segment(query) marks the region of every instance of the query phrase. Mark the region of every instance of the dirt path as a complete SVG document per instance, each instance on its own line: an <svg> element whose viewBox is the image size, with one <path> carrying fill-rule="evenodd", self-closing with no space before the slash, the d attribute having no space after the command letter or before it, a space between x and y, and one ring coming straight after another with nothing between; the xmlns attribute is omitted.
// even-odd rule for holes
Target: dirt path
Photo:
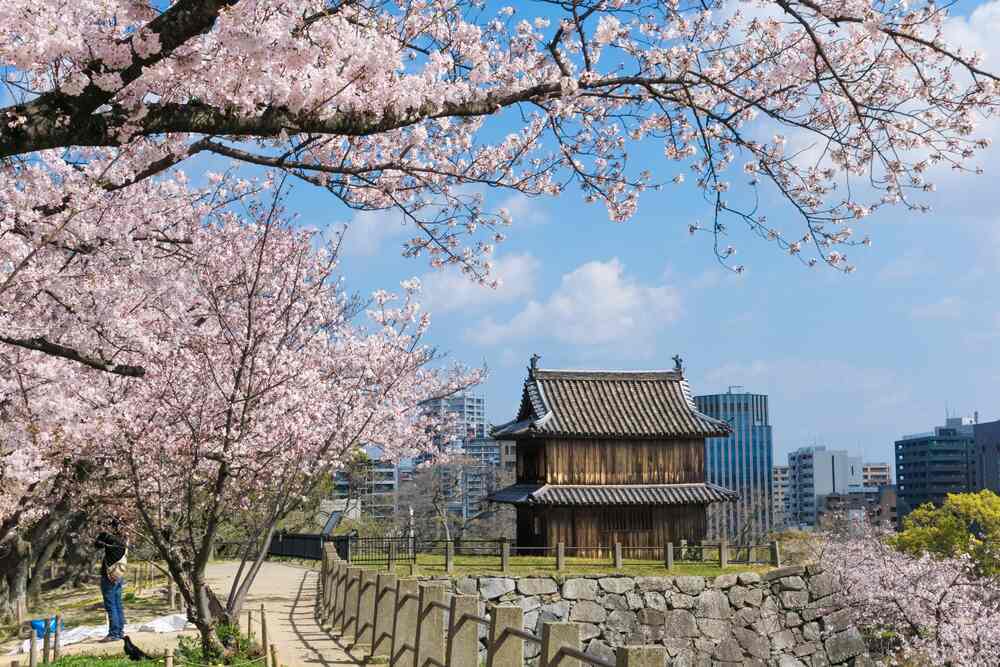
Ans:
<svg viewBox="0 0 1000 667"><path fill-rule="evenodd" d="M269 641L277 646L280 664L294 667L318 665L331 666L363 665L365 661L350 656L340 641L319 626L315 617L318 571L267 561L252 586L245 608L253 610L255 618L264 603L268 623ZM238 567L237 563L217 563L208 569L208 581L215 591L228 593L229 585ZM245 628L246 616L245 611L240 625Z"/></svg>
<svg viewBox="0 0 1000 667"><path fill-rule="evenodd" d="M269 642L276 645L282 667L311 667L317 665L325 667L357 666L365 664L363 659L352 657L339 640L319 626L315 618L318 572L303 567L267 562L263 566L251 589L240 623L241 629L246 630L246 609L254 612L255 632L259 632L259 608L264 604L268 623ZM207 579L220 598L225 599L239 564L231 562L216 562L207 568ZM193 635L192 630L181 633L158 634L152 633L134 633L131 638L140 646L151 653L162 653L168 647L176 646L178 634ZM121 643L103 644L92 641L64 647L63 654L121 654ZM11 645L0 647L0 667L6 667L14 659L19 660L22 667L27 664L26 656L5 656ZM133 620L126 605L126 616L131 624Z"/></svg>

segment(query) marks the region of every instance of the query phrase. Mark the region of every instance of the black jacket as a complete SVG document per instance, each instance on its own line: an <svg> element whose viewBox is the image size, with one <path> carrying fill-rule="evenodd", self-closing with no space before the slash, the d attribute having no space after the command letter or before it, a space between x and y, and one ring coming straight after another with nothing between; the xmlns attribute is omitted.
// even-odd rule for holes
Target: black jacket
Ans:
<svg viewBox="0 0 1000 667"><path fill-rule="evenodd" d="M108 567L122 559L126 553L127 546L123 539L115 535L103 532L98 535L95 543L95 547L104 549L104 556L102 560L101 571L102 578L108 579Z"/></svg>

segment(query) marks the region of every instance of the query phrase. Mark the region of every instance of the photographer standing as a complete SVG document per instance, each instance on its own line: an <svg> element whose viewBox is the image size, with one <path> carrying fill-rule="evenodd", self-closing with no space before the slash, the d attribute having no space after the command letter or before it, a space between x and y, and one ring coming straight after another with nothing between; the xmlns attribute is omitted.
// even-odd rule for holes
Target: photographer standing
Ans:
<svg viewBox="0 0 1000 667"><path fill-rule="evenodd" d="M120 523L116 518L108 523L106 530L98 535L94 546L105 549L101 567L101 589L104 605L108 618L109 631L107 636L100 641L105 642L118 641L124 638L125 621L122 598L127 564L127 542Z"/></svg>

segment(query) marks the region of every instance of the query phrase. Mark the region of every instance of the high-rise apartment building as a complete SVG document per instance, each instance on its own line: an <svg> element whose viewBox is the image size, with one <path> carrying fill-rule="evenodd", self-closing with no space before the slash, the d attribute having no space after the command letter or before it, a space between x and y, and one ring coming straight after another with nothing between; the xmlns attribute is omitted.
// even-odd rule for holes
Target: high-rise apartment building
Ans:
<svg viewBox="0 0 1000 667"><path fill-rule="evenodd" d="M861 491L863 487L862 462L860 457L850 456L845 450L828 450L823 446L814 446L799 449L789 454L789 480L786 522L793 527L808 527L816 525L819 510L823 505L823 497L832 494L847 494Z"/></svg>
<svg viewBox="0 0 1000 667"><path fill-rule="evenodd" d="M996 421L974 424L975 459L975 489L980 490L987 489L1000 494L1000 420Z"/></svg>
<svg viewBox="0 0 1000 667"><path fill-rule="evenodd" d="M362 464L354 467L348 472L342 471L336 474L333 481L333 497L357 501L356 508L361 515L378 519L393 519L397 512L398 491L400 480L399 469L394 463L381 459L382 451L375 447L370 447L365 449L369 458Z"/></svg>
<svg viewBox="0 0 1000 667"><path fill-rule="evenodd" d="M863 486L867 488L872 488L876 489L883 486L887 486L892 484L891 473L891 467L889 463L880 462L878 463L864 463L862 467Z"/></svg>
<svg viewBox="0 0 1000 667"><path fill-rule="evenodd" d="M773 465L772 486L773 495L772 510L772 530L779 531L787 527L786 522L789 485L789 466L785 465Z"/></svg>
<svg viewBox="0 0 1000 667"><path fill-rule="evenodd" d="M487 425L485 415L485 400L483 396L463 392L452 396L431 400L424 403L423 408L428 414L436 414L443 418L448 417L454 420L453 428L442 440L439 444L442 450L452 451L461 448L463 442L471 440L487 438Z"/></svg>
<svg viewBox="0 0 1000 667"><path fill-rule="evenodd" d="M959 493L971 491L976 485L975 464L976 445L973 419L968 417L946 418L946 424L935 428L933 432L908 435L895 442L895 451L898 501L897 507L900 523L910 511L924 503L931 502L940 506L948 493Z"/></svg>
<svg viewBox="0 0 1000 667"><path fill-rule="evenodd" d="M717 537L728 537L732 539L749 539L766 535L772 528L773 492L772 488L773 448L772 428L769 422L768 397L761 394L735 393L731 389L728 393L693 397L698 411L708 416L725 421L733 428L729 437L707 438L705 455L706 481L736 491L739 495L738 501L730 503L720 503L710 507L708 513L708 534Z"/></svg>

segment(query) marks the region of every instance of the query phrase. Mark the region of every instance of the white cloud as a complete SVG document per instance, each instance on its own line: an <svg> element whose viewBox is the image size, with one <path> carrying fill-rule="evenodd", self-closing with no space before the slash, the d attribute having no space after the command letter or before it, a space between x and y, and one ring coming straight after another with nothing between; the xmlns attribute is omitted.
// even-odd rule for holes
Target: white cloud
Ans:
<svg viewBox="0 0 1000 667"><path fill-rule="evenodd" d="M345 230L341 251L343 255L369 257L377 254L383 250L385 245L391 241L397 241L401 249L402 238L414 229L412 226L403 224L402 214L397 211L364 211L356 213L350 222L336 227L337 232Z"/></svg>
<svg viewBox="0 0 1000 667"><path fill-rule="evenodd" d="M529 253L501 256L495 262L492 276L500 280L502 285L495 289L480 284L465 275L456 267L429 272L420 277L422 288L422 303L430 313L437 314L452 311L480 308L487 305L511 302L527 295L536 282L541 263Z"/></svg>
<svg viewBox="0 0 1000 667"><path fill-rule="evenodd" d="M513 194L500 202L498 208L505 208L510 213L515 230L519 227L531 225L542 224L549 221L546 213L539 204L537 200L528 197L522 194Z"/></svg>
<svg viewBox="0 0 1000 667"><path fill-rule="evenodd" d="M962 315L963 307L962 301L958 297L950 296L930 303L914 306L910 311L910 315L912 319L921 320L940 320L957 319Z"/></svg>
<svg viewBox="0 0 1000 667"><path fill-rule="evenodd" d="M680 296L675 288L666 284L647 286L626 275L624 266L616 257L606 262L596 261L589 262L564 275L555 291L544 301L531 301L507 323L498 322L492 318L484 319L466 333L468 337L483 344L495 344L518 338L549 338L564 343L578 345L596 345L612 343L624 347L642 348L647 346L661 328L677 319L680 312Z"/></svg>

